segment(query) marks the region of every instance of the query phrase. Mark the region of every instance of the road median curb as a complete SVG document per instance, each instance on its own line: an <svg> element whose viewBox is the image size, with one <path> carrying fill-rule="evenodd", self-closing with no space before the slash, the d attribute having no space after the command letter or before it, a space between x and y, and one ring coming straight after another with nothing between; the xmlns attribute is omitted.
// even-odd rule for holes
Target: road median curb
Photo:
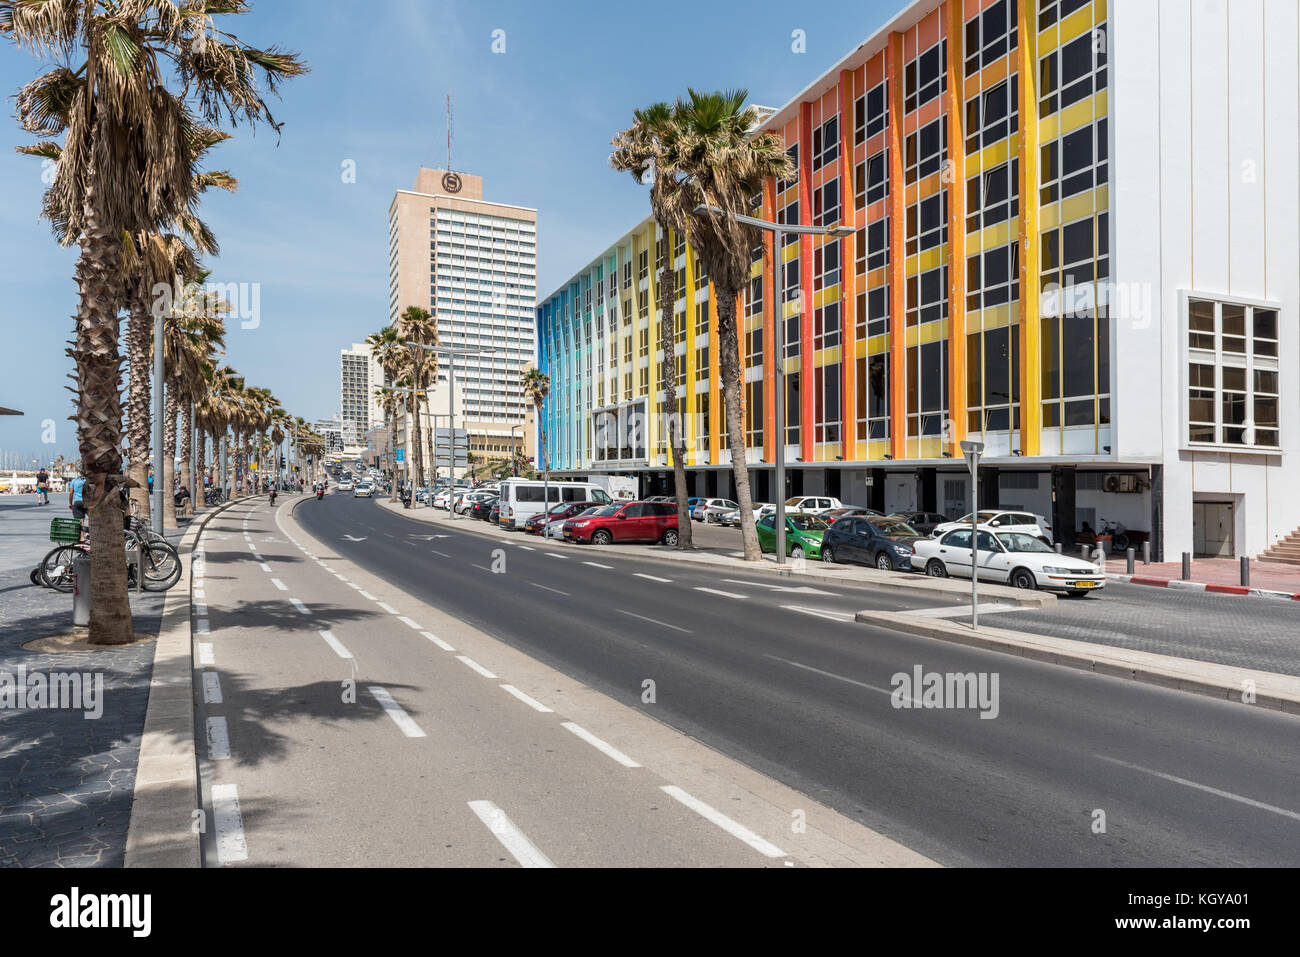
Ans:
<svg viewBox="0 0 1300 957"><path fill-rule="evenodd" d="M1136 681L1300 715L1300 677L1260 671L1054 637L983 627L974 632L969 625L893 612L861 611L854 616L857 622L926 637ZM1253 703L1245 700L1247 690L1254 694Z"/></svg>
<svg viewBox="0 0 1300 957"><path fill-rule="evenodd" d="M201 808L194 731L193 663L191 640L191 570L186 561L209 521L232 505L248 501L252 496L223 503L193 520L177 547L183 571L176 585L166 593L154 659L128 829L124 867L201 867L200 835L193 830L194 810Z"/></svg>
<svg viewBox="0 0 1300 957"><path fill-rule="evenodd" d="M1290 592L1278 590L1190 581L1111 573L1108 580L1137 585L1159 587L1237 596L1300 601L1300 592Z"/></svg>

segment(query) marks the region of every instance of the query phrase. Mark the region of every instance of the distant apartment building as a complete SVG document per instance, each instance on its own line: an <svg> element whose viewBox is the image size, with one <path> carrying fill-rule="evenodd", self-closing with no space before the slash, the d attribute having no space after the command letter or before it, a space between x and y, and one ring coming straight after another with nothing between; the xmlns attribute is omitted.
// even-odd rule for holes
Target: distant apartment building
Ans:
<svg viewBox="0 0 1300 957"><path fill-rule="evenodd" d="M364 444L363 436L371 429L383 423L382 408L374 391L384 384L383 373L368 344L355 342L350 348L341 351L340 368L340 414L342 419L343 441L349 447Z"/></svg>
<svg viewBox="0 0 1300 957"><path fill-rule="evenodd" d="M959 442L984 442L980 505L1037 511L1068 541L1084 526L1115 522L1150 536L1154 555L1258 556L1300 526L1300 500L1294 492L1300 441L1300 233L1297 3L1166 0L916 0L775 111L760 114L761 128L781 138L795 169L754 196L754 214L782 224L852 228L843 238L787 234L777 250L768 234L754 245L750 285L737 303L746 455L756 500L821 493L882 510L966 513L971 489ZM608 245L538 307L539 354L554 386L543 419L551 468L574 475L616 471L639 476L646 491L669 486L659 325L671 323L691 484L696 495L733 494L719 374L715 291L689 244L646 219ZM658 310L659 267L675 270L678 300L669 317ZM785 422L776 422L774 365L784 368ZM777 488L773 467L778 443L784 447L785 488Z"/></svg>
<svg viewBox="0 0 1300 957"><path fill-rule="evenodd" d="M533 209L483 200L483 179L470 174L421 168L412 190L397 190L389 211L389 322L393 324L408 306L421 306L433 313L441 345L481 351L479 355L440 359L441 372L431 400L442 416L448 412L449 364L454 362L458 428L468 428L472 440L487 456L507 456L512 447L523 447L521 428L528 412L521 384L521 372L535 361L535 323L537 263L537 212ZM406 423L398 419L395 438L399 446L406 446Z"/></svg>

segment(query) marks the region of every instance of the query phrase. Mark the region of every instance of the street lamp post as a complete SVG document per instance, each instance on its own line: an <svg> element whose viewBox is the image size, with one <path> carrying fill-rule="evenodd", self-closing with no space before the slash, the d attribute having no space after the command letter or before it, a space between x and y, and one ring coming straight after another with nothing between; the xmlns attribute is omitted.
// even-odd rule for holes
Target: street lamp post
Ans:
<svg viewBox="0 0 1300 957"><path fill-rule="evenodd" d="M773 234L772 300L778 352L774 373L774 419L776 423L775 460L774 479L777 491L775 498L776 562L780 565L785 565L785 449L786 441L784 363L786 358L780 258L786 232L801 235L819 235L840 238L852 235L853 231L850 227L840 225L820 227L778 223L740 214L731 214L731 219ZM723 210L702 203L694 211L698 213L722 214Z"/></svg>
<svg viewBox="0 0 1300 957"><path fill-rule="evenodd" d="M497 352L495 346L478 349L431 345L407 340L406 345L449 357L449 406L451 441L451 447L449 459L451 466L449 472L452 482L452 490L454 491L454 481L456 450L455 417L455 369L454 360L458 357L488 355ZM449 510L451 520L456 518L451 494L448 502L453 505Z"/></svg>
<svg viewBox="0 0 1300 957"><path fill-rule="evenodd" d="M979 461L984 448L984 443L975 441L962 441L960 445L968 464L971 480L972 585L971 601L972 617L972 629L978 629L978 495L977 486Z"/></svg>
<svg viewBox="0 0 1300 957"><path fill-rule="evenodd" d="M522 447L522 429L525 427L521 424L517 424L510 426L511 440L511 473L512 477L517 476L517 464L519 455L515 452L515 431L519 430L521 435L520 442Z"/></svg>

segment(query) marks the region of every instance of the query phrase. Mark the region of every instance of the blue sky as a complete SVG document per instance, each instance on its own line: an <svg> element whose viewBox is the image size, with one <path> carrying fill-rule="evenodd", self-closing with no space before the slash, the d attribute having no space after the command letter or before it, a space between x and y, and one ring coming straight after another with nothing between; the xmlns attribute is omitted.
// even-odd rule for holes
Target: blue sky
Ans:
<svg viewBox="0 0 1300 957"><path fill-rule="evenodd" d="M260 283L261 315L256 329L229 325L227 359L254 384L270 388L292 413L315 419L338 411L338 351L384 324L387 310L387 211L395 189L411 187L418 167L446 163L445 96L454 100L453 166L484 177L485 198L539 209L539 295L544 297L649 211L645 191L607 167L609 138L629 122L633 108L699 88L746 87L755 103L779 107L872 33L903 5L901 0L823 0L806 4L749 0L744 3L673 0L638 5L584 0L369 0L264 0L226 27L254 44L278 43L303 54L313 71L287 84L273 112L285 125L279 144L273 130L238 128L234 139L213 152L211 166L229 169L242 183L238 195L212 194L203 213L221 241L222 255L209 263L215 282ZM0 134L0 277L4 347L0 352L0 406L22 409L25 417L0 417L0 450L51 459L54 453L77 454L66 345L73 332L75 250L58 248L40 214L41 162L13 153L13 146L28 141L13 119L11 101ZM8 45L0 53L0 88L10 94L42 71L40 62ZM791 50L794 30L805 31L806 53ZM45 420L55 420L55 442L42 444ZM343 183L344 162L355 161L356 183ZM496 30L504 31L505 53L491 52Z"/></svg>

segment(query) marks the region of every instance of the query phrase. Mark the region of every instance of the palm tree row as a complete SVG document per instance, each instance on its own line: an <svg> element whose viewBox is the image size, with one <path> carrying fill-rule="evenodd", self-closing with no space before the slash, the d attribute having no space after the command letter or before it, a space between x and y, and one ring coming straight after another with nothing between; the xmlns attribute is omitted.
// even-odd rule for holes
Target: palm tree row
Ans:
<svg viewBox="0 0 1300 957"><path fill-rule="evenodd" d="M144 381L145 317L159 280L179 287L198 270L190 252L173 240L182 233L205 236L195 217L199 197L208 185L227 185L224 173L206 181L198 163L204 152L226 136L215 128L222 123L265 123L279 130L265 100L283 80L307 71L294 54L250 46L218 26L218 17L247 13L245 0L195 4L166 0L0 0L0 33L20 48L57 65L22 88L15 98L18 123L41 141L21 149L58 163L42 207L60 244L80 247L75 276L79 290L74 339L69 354L76 367L76 420L91 533L91 577L94 594L88 639L93 643L124 643L134 638L116 492L133 483L123 472L124 451L119 314L127 310L132 380ZM133 409L131 456L138 470L148 431L148 402L138 390L128 399ZM174 374L197 389L194 365L186 365Z"/></svg>
<svg viewBox="0 0 1300 957"><path fill-rule="evenodd" d="M737 311L740 294L749 284L752 251L762 240L756 228L736 221L736 215L747 215L766 181L790 177L794 170L781 138L771 133L755 133L758 113L745 105L747 90L733 90L709 93L692 90L671 105L661 102L634 113L635 124L613 137L612 167L630 172L639 183L649 182L652 213L668 247L659 276L663 379L680 530L687 530L684 433L677 419L674 306L676 298L672 237L686 236L709 280L717 314L720 378L722 386L727 438L739 508L745 560L760 560L746 457ZM690 548L688 532L678 541Z"/></svg>

